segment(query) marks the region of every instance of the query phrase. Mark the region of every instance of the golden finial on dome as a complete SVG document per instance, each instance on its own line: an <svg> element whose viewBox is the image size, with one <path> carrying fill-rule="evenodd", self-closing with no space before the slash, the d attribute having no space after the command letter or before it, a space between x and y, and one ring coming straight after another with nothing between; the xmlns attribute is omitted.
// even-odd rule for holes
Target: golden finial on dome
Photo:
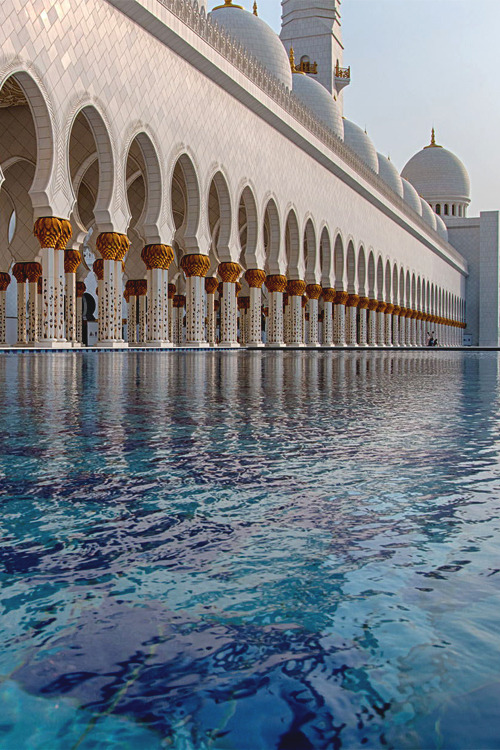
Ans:
<svg viewBox="0 0 500 750"><path fill-rule="evenodd" d="M220 5L213 8L213 11L223 8L230 8L228 7L242 9L243 11L243 7L239 5L233 5L233 4L232 0L224 0L224 5Z"/></svg>
<svg viewBox="0 0 500 750"><path fill-rule="evenodd" d="M295 72L295 63L294 50L292 45L290 48L289 57L291 69L292 73Z"/></svg>
<svg viewBox="0 0 500 750"><path fill-rule="evenodd" d="M253 14L256 16L258 16L258 11L257 2L255 1L253 5Z"/></svg>
<svg viewBox="0 0 500 750"><path fill-rule="evenodd" d="M424 148L442 148L436 142L435 133L435 129L436 128L432 127L431 134L431 141L429 145Z"/></svg>

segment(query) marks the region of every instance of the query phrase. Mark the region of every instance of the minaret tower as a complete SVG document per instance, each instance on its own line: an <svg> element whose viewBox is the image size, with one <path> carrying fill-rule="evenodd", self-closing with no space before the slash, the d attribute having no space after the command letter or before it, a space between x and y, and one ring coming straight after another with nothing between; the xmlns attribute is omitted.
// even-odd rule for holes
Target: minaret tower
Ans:
<svg viewBox="0 0 500 750"><path fill-rule="evenodd" d="M280 37L288 51L293 46L297 66L302 66L305 72L312 75L333 95L337 98L341 91L350 81L350 69L343 69L343 48L341 35L340 0L282 0L282 28ZM313 64L317 62L317 73L309 72L316 69Z"/></svg>

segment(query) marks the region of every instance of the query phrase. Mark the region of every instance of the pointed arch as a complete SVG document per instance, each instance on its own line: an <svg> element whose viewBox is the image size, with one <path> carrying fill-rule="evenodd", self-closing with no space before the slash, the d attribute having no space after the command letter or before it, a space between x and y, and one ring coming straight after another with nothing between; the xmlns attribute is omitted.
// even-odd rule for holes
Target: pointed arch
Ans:
<svg viewBox="0 0 500 750"><path fill-rule="evenodd" d="M354 246L351 239L348 244L347 251L347 262L346 266L347 278L347 291L351 294L356 294L356 262Z"/></svg>
<svg viewBox="0 0 500 750"><path fill-rule="evenodd" d="M258 233L258 221L257 206L254 194L250 186L246 185L242 190L239 203L238 216L238 233L241 251L241 258L240 263L247 269L261 268L261 264L264 265L263 259L257 258Z"/></svg>
<svg viewBox="0 0 500 750"><path fill-rule="evenodd" d="M307 284L317 284L320 280L320 268L317 238L316 237L316 232L312 220L309 218L306 223L304 233L303 243L306 262L306 267L305 280Z"/></svg>
<svg viewBox="0 0 500 750"><path fill-rule="evenodd" d="M330 235L327 227L325 226L322 231L321 235L320 244L321 281L321 283L324 288L330 288L334 286L335 282L335 278L332 249Z"/></svg>
<svg viewBox="0 0 500 750"><path fill-rule="evenodd" d="M281 273L280 264L281 236L281 228L278 210L274 199L270 199L267 204L264 214L264 224L263 228L266 259L266 269L267 273L273 275Z"/></svg>
<svg viewBox="0 0 500 750"><path fill-rule="evenodd" d="M344 248L342 239L340 234L337 234L334 247L334 260L335 282L335 289L342 292L344 289L344 269L345 265L344 258Z"/></svg>

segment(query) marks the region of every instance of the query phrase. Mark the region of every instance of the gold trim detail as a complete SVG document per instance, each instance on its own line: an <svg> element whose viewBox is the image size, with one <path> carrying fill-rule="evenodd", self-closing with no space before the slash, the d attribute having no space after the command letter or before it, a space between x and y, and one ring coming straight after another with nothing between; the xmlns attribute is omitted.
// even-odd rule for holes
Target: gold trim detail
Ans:
<svg viewBox="0 0 500 750"><path fill-rule="evenodd" d="M240 276L242 269L238 263L230 262L224 262L218 265L218 273L221 278L223 283L236 283Z"/></svg>
<svg viewBox="0 0 500 750"><path fill-rule="evenodd" d="M287 284L286 289L287 293L292 296L302 297L306 290L306 285L304 281L300 280L290 280Z"/></svg>
<svg viewBox="0 0 500 750"><path fill-rule="evenodd" d="M285 276L281 275L267 275L265 283L267 288L269 292L285 292L287 285L287 280Z"/></svg>
<svg viewBox="0 0 500 750"><path fill-rule="evenodd" d="M261 288L266 280L266 275L264 271L259 269L251 269L246 271L245 278L250 288Z"/></svg>
<svg viewBox="0 0 500 750"><path fill-rule="evenodd" d="M81 256L79 251L73 249L65 250L64 257L64 269L65 273L75 273L79 266L81 262Z"/></svg>
<svg viewBox="0 0 500 750"><path fill-rule="evenodd" d="M306 287L306 293L310 299L318 300L321 296L322 290L321 286L317 284L308 284Z"/></svg>
<svg viewBox="0 0 500 750"><path fill-rule="evenodd" d="M181 260L180 265L186 277L205 277L210 267L210 260L208 256L201 254L191 254L187 255L184 255Z"/></svg>

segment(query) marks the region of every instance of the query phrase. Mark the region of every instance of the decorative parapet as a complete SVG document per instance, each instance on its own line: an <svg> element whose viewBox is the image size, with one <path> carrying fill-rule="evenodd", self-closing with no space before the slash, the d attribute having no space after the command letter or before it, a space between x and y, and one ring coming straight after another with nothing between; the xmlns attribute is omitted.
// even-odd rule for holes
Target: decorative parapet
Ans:
<svg viewBox="0 0 500 750"><path fill-rule="evenodd" d="M448 253L454 258L459 254L434 230L398 195L374 172L362 161L358 155L327 127L283 84L266 69L259 60L250 54L246 49L215 21L208 19L204 7L199 8L197 0L192 3L188 0L156 0L161 4L249 79L319 140L376 189L381 194L393 203L398 210L405 214L422 230L433 235L436 242L447 249ZM346 69L338 67L342 75L338 80L347 83L350 78L350 67Z"/></svg>

